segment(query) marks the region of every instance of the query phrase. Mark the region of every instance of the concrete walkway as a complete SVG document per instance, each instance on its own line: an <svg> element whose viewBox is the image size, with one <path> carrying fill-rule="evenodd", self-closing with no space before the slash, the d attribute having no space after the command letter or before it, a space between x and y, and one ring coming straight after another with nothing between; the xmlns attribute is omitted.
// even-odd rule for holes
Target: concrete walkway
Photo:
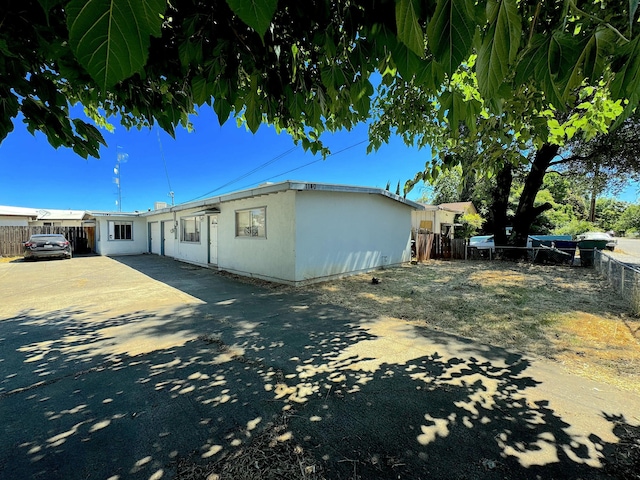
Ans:
<svg viewBox="0 0 640 480"><path fill-rule="evenodd" d="M316 459L325 478L500 478L613 478L605 460L612 457L621 431L640 424L640 397L561 372L558 366L388 318L368 318L343 308L317 304L313 295L289 288L256 286L197 267L154 256L116 258L91 257L60 261L0 264L0 420L0 476L3 480L34 479L172 479L178 458L211 463L247 445L276 420L285 418L287 427L277 440L300 446Z"/></svg>

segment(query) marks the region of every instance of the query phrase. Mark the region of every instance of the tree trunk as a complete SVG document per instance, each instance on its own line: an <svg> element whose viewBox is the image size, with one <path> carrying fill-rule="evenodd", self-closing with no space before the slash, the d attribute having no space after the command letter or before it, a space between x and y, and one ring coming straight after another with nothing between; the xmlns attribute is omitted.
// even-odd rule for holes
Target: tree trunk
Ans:
<svg viewBox="0 0 640 480"><path fill-rule="evenodd" d="M552 204L546 203L536 207L535 202L536 197L542 186L545 174L551 163L558 153L559 149L559 145L554 145L544 144L536 153L530 170L525 180L523 191L519 201L513 223L513 229L512 240L515 246L522 247L526 247L531 225L541 213L552 208Z"/></svg>
<svg viewBox="0 0 640 480"><path fill-rule="evenodd" d="M599 167L595 167L593 174L593 178L592 183L590 201L590 207L589 212L588 221L595 224L596 214L596 202L597 196L599 192L599 183L598 179L599 173Z"/></svg>
<svg viewBox="0 0 640 480"><path fill-rule="evenodd" d="M491 227L494 234L494 245L501 246L507 245L507 237L506 233L507 221L507 213L509 200L509 196L513 179L512 167L511 163L506 163L496 176L496 185L492 192L492 202L490 210L491 220L492 224Z"/></svg>

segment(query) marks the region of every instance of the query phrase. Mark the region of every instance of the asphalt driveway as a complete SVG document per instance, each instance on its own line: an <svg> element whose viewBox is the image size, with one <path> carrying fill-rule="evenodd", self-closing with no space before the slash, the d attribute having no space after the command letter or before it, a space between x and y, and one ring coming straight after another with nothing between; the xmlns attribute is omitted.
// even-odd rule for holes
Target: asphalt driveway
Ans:
<svg viewBox="0 0 640 480"><path fill-rule="evenodd" d="M276 441L302 447L317 463L317 473L330 478L612 478L616 471L606 466L614 456L621 432L639 424L640 400L636 396L560 372L557 366L387 318L368 318L340 307L315 304L313 293L241 282L217 272L154 256L128 257L79 257L66 261L0 263L0 476L3 480L34 479L158 479L175 477L178 461L212 464L251 444L256 437L276 424L286 427Z"/></svg>

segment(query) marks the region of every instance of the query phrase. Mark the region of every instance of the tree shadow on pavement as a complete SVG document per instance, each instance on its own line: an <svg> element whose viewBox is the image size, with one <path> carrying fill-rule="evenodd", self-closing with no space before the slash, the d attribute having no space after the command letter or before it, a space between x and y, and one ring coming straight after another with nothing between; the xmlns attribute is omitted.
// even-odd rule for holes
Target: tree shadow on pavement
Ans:
<svg viewBox="0 0 640 480"><path fill-rule="evenodd" d="M183 277L167 269L168 263L133 258L126 263L142 272L200 299L202 303L172 310L144 311L117 314L71 309L43 313L28 310L0 321L2 380L0 384L0 418L4 419L0 439L0 476L3 480L34 479L162 479L180 476L179 459L198 465L207 475L219 471L224 463L276 425L286 426L272 438L279 445L298 446L315 460L316 476L306 476L303 469L299 478L363 479L376 478L611 478L620 473L611 468L622 432L635 428L619 411L602 412L598 429L586 432L578 429L552 407L550 400L528 395L539 386L527 359L509 352L477 344L387 318L369 318L336 306L315 304L313 294L240 283L205 269L188 270ZM251 478L270 478L257 462Z"/></svg>

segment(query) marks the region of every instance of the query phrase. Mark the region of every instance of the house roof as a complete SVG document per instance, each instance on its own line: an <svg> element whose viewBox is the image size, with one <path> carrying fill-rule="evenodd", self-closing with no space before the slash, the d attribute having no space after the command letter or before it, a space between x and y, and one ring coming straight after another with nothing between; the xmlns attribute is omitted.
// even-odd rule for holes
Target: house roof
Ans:
<svg viewBox="0 0 640 480"><path fill-rule="evenodd" d="M46 209L38 209L37 220L82 220L88 217L87 211L81 210L68 210Z"/></svg>
<svg viewBox="0 0 640 480"><path fill-rule="evenodd" d="M46 221L51 220L82 220L88 217L87 211L73 210L43 209L8 206L0 206L0 216L13 216L28 217L33 220L42 220Z"/></svg>
<svg viewBox="0 0 640 480"><path fill-rule="evenodd" d="M178 211L196 208L205 208L220 204L225 202L292 190L297 191L316 191L337 192L375 194L380 195L401 203L411 208L422 210L423 206L421 204L411 201L380 188L345 185L286 180L282 182L264 184L254 188L242 190L214 197L207 198L202 200L184 203L148 212L142 212L141 215L146 216L159 213Z"/></svg>
<svg viewBox="0 0 640 480"><path fill-rule="evenodd" d="M7 206L0 206L0 216L10 216L33 217L37 217L38 213L38 209L21 207Z"/></svg>
<svg viewBox="0 0 640 480"><path fill-rule="evenodd" d="M476 209L472 202L456 202L452 203L444 203L437 206L441 209L451 211L457 213L477 213Z"/></svg>
<svg viewBox="0 0 640 480"><path fill-rule="evenodd" d="M455 202L453 203L444 203L437 205L431 205L421 204L424 210L430 211L434 211L441 210L451 212L458 214L471 213L477 213L476 209L472 202Z"/></svg>

